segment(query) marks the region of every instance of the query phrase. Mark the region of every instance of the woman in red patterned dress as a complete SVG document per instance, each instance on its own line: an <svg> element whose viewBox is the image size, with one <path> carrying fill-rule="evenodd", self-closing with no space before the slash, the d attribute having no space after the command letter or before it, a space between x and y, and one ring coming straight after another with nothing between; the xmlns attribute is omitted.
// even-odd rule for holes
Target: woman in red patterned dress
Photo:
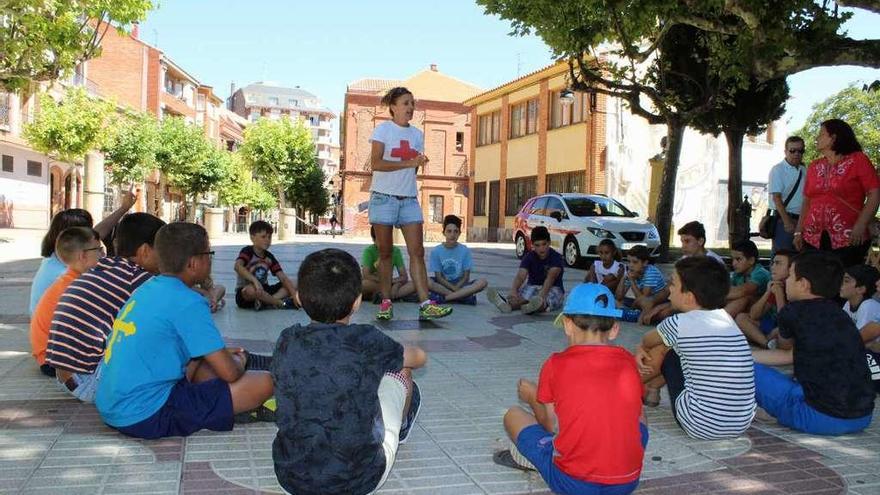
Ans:
<svg viewBox="0 0 880 495"><path fill-rule="evenodd" d="M880 206L880 179L870 160L863 152L851 127L841 119L830 119L821 124L816 146L822 157L812 162L807 171L802 212L794 234L794 244L797 249L818 249L832 252L838 255L845 266L863 263L870 245L868 225Z"/></svg>

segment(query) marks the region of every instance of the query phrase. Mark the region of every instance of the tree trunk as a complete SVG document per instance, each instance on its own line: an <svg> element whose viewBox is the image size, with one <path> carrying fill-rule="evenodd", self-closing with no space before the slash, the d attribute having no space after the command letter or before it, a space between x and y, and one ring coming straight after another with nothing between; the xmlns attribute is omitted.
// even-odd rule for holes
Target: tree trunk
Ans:
<svg viewBox="0 0 880 495"><path fill-rule="evenodd" d="M165 202L166 180L164 174L160 172L159 175L159 181L157 187L157 194L159 197L159 201L155 203L158 204L157 205L154 213L156 217L163 219L164 214Z"/></svg>
<svg viewBox="0 0 880 495"><path fill-rule="evenodd" d="M187 222L191 223L195 223L195 219L198 202L198 197L197 193L192 195L191 206L187 212L186 219L187 217Z"/></svg>
<svg viewBox="0 0 880 495"><path fill-rule="evenodd" d="M723 131L727 141L728 149L728 197L727 220L729 232L729 242L731 249L735 242L749 238L749 217L741 214L740 209L742 203L742 147L744 135L743 130L727 129Z"/></svg>
<svg viewBox="0 0 880 495"><path fill-rule="evenodd" d="M680 161L680 156L685 126L678 117L667 117L667 146L664 166L656 213L656 225L659 232L661 244L660 249L660 259L665 261L668 257L669 245L671 230L677 173Z"/></svg>

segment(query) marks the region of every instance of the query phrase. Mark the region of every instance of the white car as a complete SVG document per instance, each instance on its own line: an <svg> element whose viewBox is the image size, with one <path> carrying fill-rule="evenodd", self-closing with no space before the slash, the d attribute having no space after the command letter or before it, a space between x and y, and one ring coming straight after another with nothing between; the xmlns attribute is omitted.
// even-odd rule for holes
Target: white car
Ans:
<svg viewBox="0 0 880 495"><path fill-rule="evenodd" d="M514 219L514 237L517 257L521 258L530 248L530 235L533 227L545 226L550 234L552 247L563 254L566 264L571 267L577 266L583 256L597 256L597 248L600 241L610 239L624 252L636 245L646 245L653 257L659 256L660 236L655 226L613 199L603 195L575 193L551 193L528 199Z"/></svg>

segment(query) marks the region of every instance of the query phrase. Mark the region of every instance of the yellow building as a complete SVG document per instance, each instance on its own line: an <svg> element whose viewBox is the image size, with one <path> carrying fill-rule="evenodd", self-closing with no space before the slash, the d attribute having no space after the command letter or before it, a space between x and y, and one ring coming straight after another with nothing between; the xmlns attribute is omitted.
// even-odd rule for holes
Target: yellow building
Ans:
<svg viewBox="0 0 880 495"><path fill-rule="evenodd" d="M471 223L467 232L469 241L511 241L513 219L524 202L530 197L548 192L605 192L605 96L592 93L574 93L573 103L559 97L570 85L567 62L558 62L466 100L464 104L471 107L472 135L469 152L471 168L469 189L471 193Z"/></svg>

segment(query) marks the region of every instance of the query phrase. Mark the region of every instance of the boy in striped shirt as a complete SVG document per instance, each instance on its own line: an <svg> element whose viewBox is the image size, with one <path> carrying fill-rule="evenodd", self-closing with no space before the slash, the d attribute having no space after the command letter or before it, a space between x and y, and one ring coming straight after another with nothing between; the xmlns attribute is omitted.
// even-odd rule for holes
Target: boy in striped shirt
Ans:
<svg viewBox="0 0 880 495"><path fill-rule="evenodd" d="M627 251L627 268L623 283L619 283L615 295L618 307L623 309L622 320L630 322L637 322L642 312L649 313L658 304L665 302L669 295L669 290L662 273L656 266L649 264L650 254L647 247L643 245L637 245ZM629 297L630 289L634 297Z"/></svg>
<svg viewBox="0 0 880 495"><path fill-rule="evenodd" d="M754 364L751 351L745 338L731 317L724 309L730 281L727 271L716 261L706 257L690 257L677 261L670 286L670 299L674 309L680 312L664 320L656 329L646 333L637 349L636 357L641 372L646 375L652 371L649 350L659 345L671 348L663 360L661 370L669 392L674 417L683 430L691 437L699 439L736 438L750 426L756 410L755 395Z"/></svg>

